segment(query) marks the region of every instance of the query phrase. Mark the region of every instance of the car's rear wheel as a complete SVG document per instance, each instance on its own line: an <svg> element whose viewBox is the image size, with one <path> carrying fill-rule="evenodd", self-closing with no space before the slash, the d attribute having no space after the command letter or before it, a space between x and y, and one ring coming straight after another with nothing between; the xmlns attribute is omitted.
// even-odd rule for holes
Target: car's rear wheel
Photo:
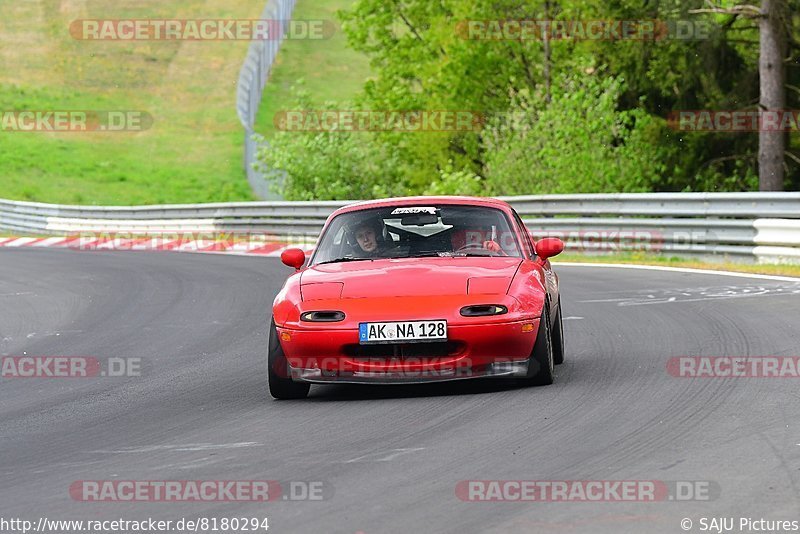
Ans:
<svg viewBox="0 0 800 534"><path fill-rule="evenodd" d="M290 377L288 363L279 340L274 318L270 324L268 362L268 379L270 394L276 399L299 399L306 398L310 389L310 384L294 382Z"/></svg>
<svg viewBox="0 0 800 534"><path fill-rule="evenodd" d="M528 362L528 371L527 375L522 382L526 385L540 386L554 383L554 361L553 342L550 321L549 304L545 302L535 344L531 355Z"/></svg>
<svg viewBox="0 0 800 534"><path fill-rule="evenodd" d="M564 361L564 347L563 324L560 298L559 301L553 327L553 360L555 365L561 365Z"/></svg>

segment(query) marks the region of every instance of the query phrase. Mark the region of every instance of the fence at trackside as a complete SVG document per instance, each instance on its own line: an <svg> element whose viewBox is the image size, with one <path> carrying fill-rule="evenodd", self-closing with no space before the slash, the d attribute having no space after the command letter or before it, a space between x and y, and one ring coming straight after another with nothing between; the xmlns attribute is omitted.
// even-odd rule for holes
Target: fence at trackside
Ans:
<svg viewBox="0 0 800 534"><path fill-rule="evenodd" d="M649 193L645 194L611 194L502 197L514 206L535 236L558 236L566 241L568 251L595 253L641 250L677 255L747 262L800 262L800 193ZM157 236L168 234L265 234L278 240L312 242L318 235L326 219L335 209L348 203L343 201L315 201L299 202L277 201L121 207L74 206L0 200L0 231L22 235L47 236L92 234L121 234Z"/></svg>
<svg viewBox="0 0 800 534"><path fill-rule="evenodd" d="M533 233L539 236L556 236L565 238L569 249L582 251L647 250L678 256L688 256L744 262L783 262L800 263L800 193L648 193L640 194L530 196L526 197L505 197L517 210Z"/></svg>
<svg viewBox="0 0 800 534"><path fill-rule="evenodd" d="M270 182L280 179L280 171L271 171L271 174L265 174L253 167L260 144L254 139L256 117L262 100L263 90L286 31L297 0L268 0L261 16L261 20L271 20L279 22L269 26L278 30L279 35L270 35L268 39L253 40L250 44L247 55L239 74L237 94L237 114L245 131L244 146L244 164L250 186L256 196L263 199L273 199L279 196L270 189Z"/></svg>

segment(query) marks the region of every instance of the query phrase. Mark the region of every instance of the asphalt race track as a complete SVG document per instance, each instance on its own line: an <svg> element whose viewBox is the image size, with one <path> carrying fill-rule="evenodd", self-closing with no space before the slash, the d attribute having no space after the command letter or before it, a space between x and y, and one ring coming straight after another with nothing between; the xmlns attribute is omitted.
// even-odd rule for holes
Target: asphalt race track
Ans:
<svg viewBox="0 0 800 534"><path fill-rule="evenodd" d="M79 378L0 378L0 509L4 518L93 519L269 518L270 532L336 533L431 532L682 532L681 519L692 519L696 533L704 516L800 521L800 378L684 378L666 372L669 358L683 356L800 356L800 283L691 273L560 265L567 358L553 386L523 389L506 382L392 387L314 386L308 401L273 401L267 392L265 355L270 304L290 270L275 259L190 254L0 249L0 353L4 356L90 356L98 358L142 358L142 376ZM69 486L80 480L277 480L323 484L323 500L279 499L273 502L83 502L70 497ZM700 481L715 489L708 500L660 500L656 502L465 502L456 495L457 483L469 480L610 481Z"/></svg>

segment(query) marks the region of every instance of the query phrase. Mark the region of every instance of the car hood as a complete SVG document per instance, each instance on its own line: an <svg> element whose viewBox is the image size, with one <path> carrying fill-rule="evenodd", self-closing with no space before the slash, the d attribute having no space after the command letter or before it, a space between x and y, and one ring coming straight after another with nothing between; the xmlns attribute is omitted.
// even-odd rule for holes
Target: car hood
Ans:
<svg viewBox="0 0 800 534"><path fill-rule="evenodd" d="M322 299L415 296L494 294L505 294L521 262L521 258L491 257L440 257L428 258L385 259L337 263L313 266L303 271L301 278L301 293L304 301Z"/></svg>

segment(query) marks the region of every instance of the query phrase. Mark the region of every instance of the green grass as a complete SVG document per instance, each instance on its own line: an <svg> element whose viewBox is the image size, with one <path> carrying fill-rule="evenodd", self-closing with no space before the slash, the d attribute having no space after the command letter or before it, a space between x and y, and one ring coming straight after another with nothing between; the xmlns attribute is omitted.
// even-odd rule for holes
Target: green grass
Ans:
<svg viewBox="0 0 800 534"><path fill-rule="evenodd" d="M155 119L152 128L143 132L103 133L0 132L0 197L31 201L112 205L245 200L253 199L242 167L243 133L235 112L236 79L248 45L247 41L175 42L78 41L69 36L69 23L80 18L256 18L263 8L263 0L184 0L175 3L152 0L0 0L0 110L134 110L147 112Z"/></svg>
<svg viewBox="0 0 800 534"><path fill-rule="evenodd" d="M292 110L295 98L291 88L301 79L313 102L320 105L326 102L343 103L352 99L361 89L371 74L368 57L348 47L346 37L341 28L341 23L336 14L338 10L351 8L353 0L298 0L293 17L296 20L319 20L332 21L337 29L331 38L323 40L288 40L283 43L264 93L261 106L256 121L256 131L268 137L275 132L273 118L278 111Z"/></svg>
<svg viewBox="0 0 800 534"><path fill-rule="evenodd" d="M604 255L585 255L569 253L561 254L552 261L556 263L573 263L577 262L598 263L616 263L646 265L728 271L759 274L800 277L800 265L780 264L747 264L735 263L728 261L712 262L635 252Z"/></svg>

